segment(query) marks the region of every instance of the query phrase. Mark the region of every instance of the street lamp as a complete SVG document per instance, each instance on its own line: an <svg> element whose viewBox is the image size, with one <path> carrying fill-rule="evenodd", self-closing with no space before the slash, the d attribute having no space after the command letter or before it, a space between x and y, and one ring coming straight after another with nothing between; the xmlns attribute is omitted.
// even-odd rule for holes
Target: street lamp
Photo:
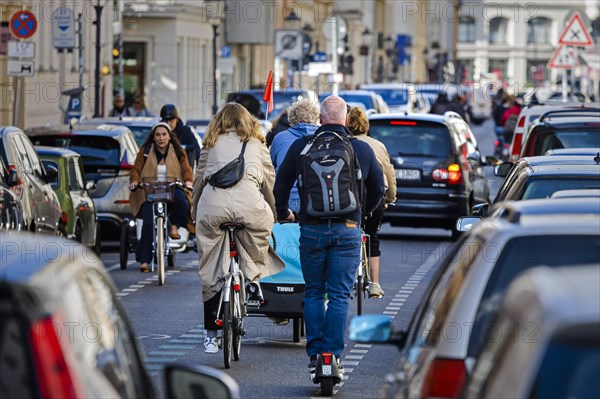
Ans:
<svg viewBox="0 0 600 399"><path fill-rule="evenodd" d="M363 43L359 51L360 55L364 57L364 83L369 83L370 79L369 78L369 49L371 44L372 32L366 27L362 33Z"/></svg>
<svg viewBox="0 0 600 399"><path fill-rule="evenodd" d="M212 115L215 116L218 110L217 99L218 90L217 73L217 37L219 36L218 27L219 29L218 20L214 20L212 23L213 35L212 52L213 74L213 96Z"/></svg>
<svg viewBox="0 0 600 399"><path fill-rule="evenodd" d="M95 98L94 113L94 117L100 117L100 83L101 69L100 65L101 47L101 21L102 11L104 6L100 5L100 0L97 0L97 4L94 8L96 13L96 19L93 23L96 25L96 29L95 64L95 84L94 88Z"/></svg>

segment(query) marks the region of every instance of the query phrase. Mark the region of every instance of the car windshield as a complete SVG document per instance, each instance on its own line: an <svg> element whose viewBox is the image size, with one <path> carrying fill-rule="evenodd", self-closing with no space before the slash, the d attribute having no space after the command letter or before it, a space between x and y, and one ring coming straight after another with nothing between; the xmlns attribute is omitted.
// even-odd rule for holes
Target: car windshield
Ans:
<svg viewBox="0 0 600 399"><path fill-rule="evenodd" d="M498 257L480 302L472 328L468 352L470 356L478 357L483 346L492 330L495 317L507 288L517 275L535 266L544 265L550 267L564 267L583 264L600 263L600 252L596 249L600 248L600 235L546 235L544 236L528 236L513 238L506 244Z"/></svg>
<svg viewBox="0 0 600 399"><path fill-rule="evenodd" d="M583 177L570 178L566 177L538 178L531 178L526 184L524 193L522 197L523 200L548 198L557 191L563 190L586 189L600 189L600 174Z"/></svg>
<svg viewBox="0 0 600 399"><path fill-rule="evenodd" d="M364 105L366 109L374 109L375 107L372 101L371 96L361 95L345 94L343 94L339 96L347 102L358 103L360 103Z"/></svg>
<svg viewBox="0 0 600 399"><path fill-rule="evenodd" d="M34 145L42 145L69 149L80 154L85 166L113 166L118 167L121 163L119 142L110 137L94 136L79 136L75 135L55 136L35 136L30 138Z"/></svg>
<svg viewBox="0 0 600 399"><path fill-rule="evenodd" d="M408 89L372 89L373 92L374 90L377 94L381 95L384 100L387 104L391 106L404 105L408 103Z"/></svg>
<svg viewBox="0 0 600 399"><path fill-rule="evenodd" d="M447 158L451 151L451 144L449 132L446 126L439 123L419 121L372 120L370 123L369 135L374 138L382 142L386 147L391 157L403 156L417 156Z"/></svg>
<svg viewBox="0 0 600 399"><path fill-rule="evenodd" d="M587 129L575 129L539 132L532 138L533 144L527 156L543 155L549 150L555 149L572 148L596 148L600 147L600 129L596 128L591 128Z"/></svg>
<svg viewBox="0 0 600 399"><path fill-rule="evenodd" d="M537 377L529 397L531 399L556 397L557 398L589 398L600 397L600 385L597 378L600 373L600 346L598 338L598 325L582 326L580 333L569 339L558 337L551 340L548 346L538 372ZM595 336L581 337L586 330L593 332Z"/></svg>
<svg viewBox="0 0 600 399"><path fill-rule="evenodd" d="M148 136L151 132L152 128L151 126L127 126L132 132L134 136L136 142L141 149L142 145Z"/></svg>

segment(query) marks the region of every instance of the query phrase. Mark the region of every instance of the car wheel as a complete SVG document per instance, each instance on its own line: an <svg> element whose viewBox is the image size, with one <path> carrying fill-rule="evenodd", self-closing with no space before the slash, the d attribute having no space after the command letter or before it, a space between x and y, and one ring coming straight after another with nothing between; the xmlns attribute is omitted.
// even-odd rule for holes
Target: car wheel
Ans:
<svg viewBox="0 0 600 399"><path fill-rule="evenodd" d="M62 225L60 223L56 231L56 236L60 238L65 238L67 237L66 228Z"/></svg>
<svg viewBox="0 0 600 399"><path fill-rule="evenodd" d="M75 237L77 242L81 243L82 240L81 227L80 223L77 223L75 229Z"/></svg>

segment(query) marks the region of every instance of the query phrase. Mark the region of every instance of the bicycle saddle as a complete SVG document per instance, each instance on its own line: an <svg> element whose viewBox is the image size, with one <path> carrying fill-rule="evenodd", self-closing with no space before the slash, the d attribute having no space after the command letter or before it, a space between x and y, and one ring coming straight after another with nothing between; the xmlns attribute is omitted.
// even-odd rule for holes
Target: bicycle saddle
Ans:
<svg viewBox="0 0 600 399"><path fill-rule="evenodd" d="M227 229L232 228L235 230L243 230L245 227L245 225L240 223L226 222L227 223L223 223L220 225L220 229L225 230L229 230Z"/></svg>

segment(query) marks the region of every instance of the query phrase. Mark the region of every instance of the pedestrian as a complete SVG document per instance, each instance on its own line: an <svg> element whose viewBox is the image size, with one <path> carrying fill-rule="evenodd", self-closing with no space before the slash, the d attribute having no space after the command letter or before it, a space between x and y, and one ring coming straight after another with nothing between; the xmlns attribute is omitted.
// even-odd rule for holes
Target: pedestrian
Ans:
<svg viewBox="0 0 600 399"><path fill-rule="evenodd" d="M359 226L361 215L360 194L354 186L352 179L360 174L367 193L364 203L367 215L376 208L384 194L383 174L371 149L365 142L351 138L346 127L346 104L339 96L329 96L321 103L320 120L321 125L317 130L313 146L306 137L299 138L292 144L278 172L274 189L278 221L295 221L295 216L289 209L290 192L297 178L300 183L301 208L299 214L300 234L300 261L305 282L304 301L304 313L307 341L306 351L309 357L309 372L314 380L317 355L323 352L331 352L335 356L340 374L344 371L339 359L344 348L350 296L360 258L361 233ZM328 179L335 173L310 172L311 159L320 155L322 163L312 166L323 172L341 165L335 183ZM327 182L333 184L331 196L323 198L318 187ZM332 167L324 164L337 159ZM335 145L341 153L330 150ZM328 147L330 151L319 151ZM329 303L325 307L326 295ZM318 217L319 213L327 216ZM335 218L332 214L340 214Z"/></svg>
<svg viewBox="0 0 600 399"><path fill-rule="evenodd" d="M434 103L432 104L430 112L432 114L437 114L442 115L446 112L452 110L452 106L445 92L440 92Z"/></svg>
<svg viewBox="0 0 600 399"><path fill-rule="evenodd" d="M504 128L504 139L506 143L511 143L515 128L516 127L518 118L522 108L515 96L511 95L507 97L507 104L508 108L505 110L500 119L500 123Z"/></svg>
<svg viewBox="0 0 600 399"><path fill-rule="evenodd" d="M129 112L130 112L131 116L142 117L147 117L151 116L150 112L147 109L142 95L136 95L133 100L132 105L132 106Z"/></svg>
<svg viewBox="0 0 600 399"><path fill-rule="evenodd" d="M274 139L277 134L290 128L291 126L288 117L288 112L286 108L273 122L273 126L271 130L267 133L266 138L266 144L269 148L271 146Z"/></svg>
<svg viewBox="0 0 600 399"><path fill-rule="evenodd" d="M309 99L300 99L292 104L287 111L288 117L291 127L279 133L274 139L270 149L271 158L276 174L281 165L290 147L298 138L308 136L314 134L318 127L319 121L319 105ZM289 208L294 212L300 211L300 198L298 192L297 186L295 183L290 195Z"/></svg>
<svg viewBox="0 0 600 399"><path fill-rule="evenodd" d="M259 121L250 114L242 105L235 103L227 103L214 117L207 128L204 140L204 146L196 173L193 192L192 213L196 219L196 235L199 259L199 272L202 285L202 298L204 305L204 326L207 331L204 342L205 353L218 353L217 331L221 329L215 322L218 318L217 313L225 277L229 269L229 245L227 231L220 229L220 225L227 222L240 223L245 226L243 230L236 233L240 262L240 268L248 280L256 283L259 279L280 272L285 266L282 260L270 249L269 242L271 231L275 221L275 206L273 193L274 171ZM239 156L242 151L245 165L243 177L233 186L226 189L215 187L206 187L208 178L222 167Z"/></svg>
<svg viewBox="0 0 600 399"><path fill-rule="evenodd" d="M358 107L353 107L348 114L348 123L347 127L354 138L365 142L371 147L382 170L384 175L385 195L378 207L369 215L364 218L364 232L370 236L369 247L369 260L370 282L367 288L370 297L380 298L384 296L384 291L379 282L380 258L380 244L378 236L385 210L388 206L388 203L395 203L397 186L394 167L392 166L389 154L384 144L378 140L367 135L369 128L369 122L367 117L363 110Z"/></svg>
<svg viewBox="0 0 600 399"><path fill-rule="evenodd" d="M177 138L172 132L168 124L160 122L153 126L151 133L142 145L137 155L134 166L130 175L130 189L134 190L146 178L159 178L174 177L183 182L187 187L191 188L193 183L193 172L188 162L186 153L181 146ZM149 272L148 265L152 259L153 211L151 203L146 200L145 190L132 191L130 195L130 205L133 215L143 219L141 237L136 250L136 261L140 263L140 271ZM188 222L191 196L182 189L176 187L173 206L169 206L171 226L170 237L175 240L179 239L178 226L186 226Z"/></svg>
<svg viewBox="0 0 600 399"><path fill-rule="evenodd" d="M188 160L192 169L199 158L201 149L199 143L190 127L184 124L180 118L177 107L173 104L166 104L161 108L160 113L161 121L167 123L178 138L181 144L185 146L188 153ZM189 149L193 147L193 151Z"/></svg>
<svg viewBox="0 0 600 399"><path fill-rule="evenodd" d="M113 109L109 112L109 117L114 117L131 116L131 114L129 108L125 106L125 96L119 94L115 96Z"/></svg>

